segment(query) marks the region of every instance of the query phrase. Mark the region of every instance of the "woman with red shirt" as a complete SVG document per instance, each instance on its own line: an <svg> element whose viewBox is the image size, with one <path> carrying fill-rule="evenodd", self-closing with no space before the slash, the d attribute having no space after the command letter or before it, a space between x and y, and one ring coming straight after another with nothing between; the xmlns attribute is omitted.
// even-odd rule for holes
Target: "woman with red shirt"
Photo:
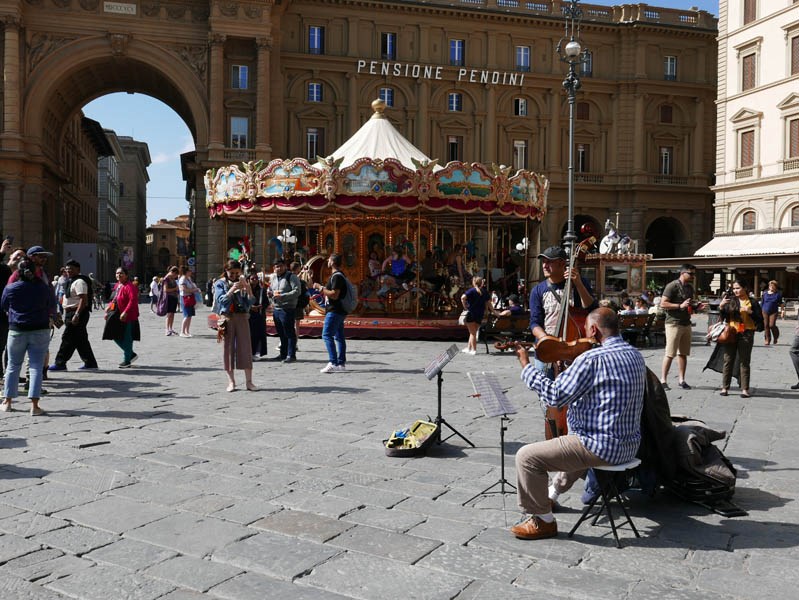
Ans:
<svg viewBox="0 0 799 600"><path fill-rule="evenodd" d="M119 364L119 368L129 368L138 357L133 350L133 342L140 340L138 296L138 290L129 279L127 270L119 266L116 271L117 284L115 285L113 302L108 303L106 315L107 324L102 339L113 339L118 346L123 350L123 361Z"/></svg>

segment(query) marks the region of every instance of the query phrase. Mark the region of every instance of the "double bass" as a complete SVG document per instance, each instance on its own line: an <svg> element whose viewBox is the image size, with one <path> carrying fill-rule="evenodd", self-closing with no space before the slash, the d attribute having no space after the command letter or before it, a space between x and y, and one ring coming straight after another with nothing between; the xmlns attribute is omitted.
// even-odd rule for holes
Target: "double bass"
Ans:
<svg viewBox="0 0 799 600"><path fill-rule="evenodd" d="M547 335L538 340L535 350L537 359L545 363L552 363L556 378L577 356L593 347L596 343L595 339L585 337L585 319L588 313L587 309L571 307L570 302L572 294L572 273L578 257L583 258L596 242L596 237L590 236L572 248L569 261L569 272L560 302L560 310L555 336ZM545 414L545 439L551 439L568 433L567 418L567 407L560 408L547 406L544 410Z"/></svg>

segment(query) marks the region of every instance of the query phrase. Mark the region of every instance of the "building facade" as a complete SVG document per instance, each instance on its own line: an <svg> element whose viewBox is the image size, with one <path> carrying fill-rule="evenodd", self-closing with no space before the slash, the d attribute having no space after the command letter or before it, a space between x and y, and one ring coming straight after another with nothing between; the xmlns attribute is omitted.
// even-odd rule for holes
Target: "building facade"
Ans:
<svg viewBox="0 0 799 600"><path fill-rule="evenodd" d="M737 267L745 269L757 288L760 281L776 277L794 295L798 294L796 268L799 261L799 4L791 0L721 0L719 24L719 80L717 126L718 133L716 167L714 239L696 253L704 265L731 272Z"/></svg>
<svg viewBox="0 0 799 600"><path fill-rule="evenodd" d="M172 265L180 268L187 266L190 231L188 215L182 215L170 220L162 219L146 228L146 242L145 255L146 259L145 278L141 281L149 281L154 276L163 276Z"/></svg>
<svg viewBox="0 0 799 600"><path fill-rule="evenodd" d="M558 242L566 226L569 110L561 84L567 70L554 51L564 27L561 0L522 3L515 0L431 0L427 2L354 0L241 0L237 2L181 0L157 3L132 0L128 3L0 0L4 72L0 164L3 228L26 242L40 241L55 223L40 218L57 204L62 186L63 131L70 117L88 101L112 90L145 93L164 101L187 123L196 143L192 170L184 175L195 199L194 238L201 278L219 269L227 243L223 224L210 221L204 206L203 175L207 169L239 161L324 155L346 140L371 115L370 102L380 96L392 107L387 113L401 133L428 155L445 163L450 159L524 166L550 177L549 211L539 236L543 245ZM576 224L589 224L600 236L605 219L618 220L619 230L638 241L638 250L665 256L688 255L712 235L711 184L715 152L716 20L706 12L627 4L612 8L580 3L584 14L581 33L592 59L584 66L575 117Z"/></svg>
<svg viewBox="0 0 799 600"><path fill-rule="evenodd" d="M142 276L144 271L146 251L145 247L147 204L147 184L149 180L147 169L151 162L148 146L145 142L135 140L127 136L120 136L118 140L122 151L119 167L120 173L120 205L119 212L120 234L120 264L129 270L130 274Z"/></svg>
<svg viewBox="0 0 799 600"><path fill-rule="evenodd" d="M97 270L96 274L99 281L114 281L115 270L118 265L119 247L119 199L120 185L119 162L118 157L123 154L114 131L106 129L105 133L113 152L109 156L103 157L98 161L98 230L97 253Z"/></svg>

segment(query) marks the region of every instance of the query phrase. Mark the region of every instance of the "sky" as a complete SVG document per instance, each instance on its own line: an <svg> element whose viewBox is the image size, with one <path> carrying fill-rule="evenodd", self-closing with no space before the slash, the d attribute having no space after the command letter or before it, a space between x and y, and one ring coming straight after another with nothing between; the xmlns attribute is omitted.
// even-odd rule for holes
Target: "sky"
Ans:
<svg viewBox="0 0 799 600"><path fill-rule="evenodd" d="M181 177L180 154L194 149L191 133L180 117L168 106L146 95L138 94L116 93L101 97L86 105L83 109L85 115L97 121L105 128L114 130L119 136L128 136L148 144L152 163L148 169L150 181L147 187L147 224L152 224L161 219L172 219L179 215L188 213L188 206L185 200L185 184ZM650 6L684 9L695 7L718 16L718 0L649 0ZM624 4L623 0L595 0L584 3L610 6Z"/></svg>

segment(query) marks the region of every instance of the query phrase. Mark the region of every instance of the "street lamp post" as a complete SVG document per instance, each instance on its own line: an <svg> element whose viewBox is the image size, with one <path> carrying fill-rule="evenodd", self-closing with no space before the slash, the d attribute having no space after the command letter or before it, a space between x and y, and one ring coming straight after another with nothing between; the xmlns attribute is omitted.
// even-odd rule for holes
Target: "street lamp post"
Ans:
<svg viewBox="0 0 799 600"><path fill-rule="evenodd" d="M569 4L563 7L563 12L565 19L565 32L563 37L559 40L556 51L561 61L568 65L568 73L562 84L568 95L569 109L569 140L567 230L563 240L563 245L571 255L577 238L574 227L574 129L576 96L581 84L576 68L587 62L590 56L587 48L583 48L580 39L580 22L582 18L582 10L578 5L578 0L570 0Z"/></svg>

